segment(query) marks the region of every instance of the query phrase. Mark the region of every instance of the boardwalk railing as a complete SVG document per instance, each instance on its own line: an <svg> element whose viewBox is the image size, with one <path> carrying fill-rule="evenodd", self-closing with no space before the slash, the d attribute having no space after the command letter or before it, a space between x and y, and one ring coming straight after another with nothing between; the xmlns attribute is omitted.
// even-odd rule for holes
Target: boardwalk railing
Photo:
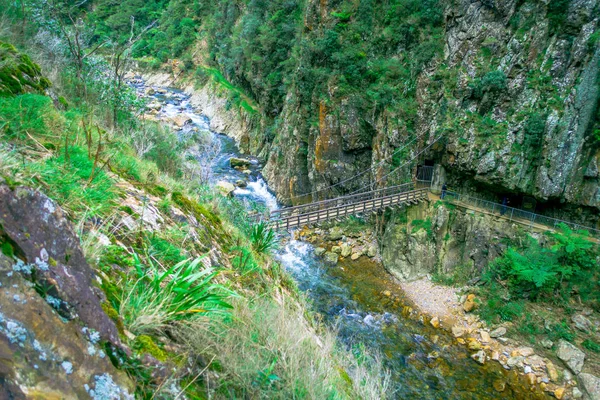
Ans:
<svg viewBox="0 0 600 400"><path fill-rule="evenodd" d="M582 225L572 222L549 217L524 210L481 199L471 196L450 191L446 191L444 200L452 202L459 202L489 211L489 212L503 216L512 221L513 220L530 225L532 227L535 225L541 225L556 229L563 223L573 230L587 230L593 237L600 238L600 229Z"/></svg>
<svg viewBox="0 0 600 400"><path fill-rule="evenodd" d="M415 189L411 184L406 184L338 198L299 206L276 210L272 212L267 222L272 227L276 229L289 229L334 219L363 213L374 212L390 207L400 206L406 204L415 204L428 197L429 187Z"/></svg>

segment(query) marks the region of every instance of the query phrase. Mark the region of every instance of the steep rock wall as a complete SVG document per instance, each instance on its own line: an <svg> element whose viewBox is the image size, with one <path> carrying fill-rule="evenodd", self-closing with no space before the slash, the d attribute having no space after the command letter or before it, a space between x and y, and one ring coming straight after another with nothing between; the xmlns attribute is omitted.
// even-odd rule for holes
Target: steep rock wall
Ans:
<svg viewBox="0 0 600 400"><path fill-rule="evenodd" d="M560 2L501 0L486 1L446 0L438 4L444 10L441 25L419 33L422 47L408 48L393 35L410 36L410 32L397 31L389 20L410 12L401 8L379 13L377 2L354 3L310 0L301 4L302 12L289 62L294 65L292 76L286 76L283 99L274 107L261 111L261 123L242 126L254 152L266 158L265 176L284 203L298 203L361 189L375 180L381 180L381 185L405 181L411 178L416 162L387 177L388 173L417 155L435 138L440 139L417 160L439 162L445 166L450 184L462 190L530 195L543 202L589 207L587 214L593 216L600 206L600 138L600 117L598 113L600 62L600 5L598 0L573 0ZM228 76L249 88L259 100L266 93L259 77L262 65L245 71L243 57ZM357 53L343 56L353 61L342 69L337 60L339 47L352 48L346 42L358 39ZM390 91L380 90L375 97L367 91L381 88L363 84L370 79L379 79L384 74ZM428 46L434 48L422 67L410 69L414 59L429 51ZM359 25L373 30L347 37L348 27ZM355 65L361 79L349 86L348 80ZM247 6L237 10L239 24L248 10ZM333 73L319 75L320 68L333 68ZM376 166L372 172L353 177L370 166ZM369 43L367 53L360 51L360 43ZM320 191L333 184L337 185L334 190ZM384 65L376 68L369 64L374 62Z"/></svg>
<svg viewBox="0 0 600 400"><path fill-rule="evenodd" d="M387 223L380 243L383 265L399 279L405 281L415 280L434 273L450 273L458 266L474 272L480 272L487 264L505 251L509 243L514 243L525 238L526 234L522 226L497 217L467 210L434 203L422 203L393 215L392 219Z"/></svg>

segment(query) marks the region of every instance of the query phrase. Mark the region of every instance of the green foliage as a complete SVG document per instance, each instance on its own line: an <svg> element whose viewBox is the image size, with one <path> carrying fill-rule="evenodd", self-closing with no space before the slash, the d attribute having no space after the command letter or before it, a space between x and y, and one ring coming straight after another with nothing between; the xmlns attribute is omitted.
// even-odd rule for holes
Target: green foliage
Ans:
<svg viewBox="0 0 600 400"><path fill-rule="evenodd" d="M253 225L249 236L253 249L258 253L269 253L277 244L278 239L274 230L268 227L268 225L264 222L260 222Z"/></svg>
<svg viewBox="0 0 600 400"><path fill-rule="evenodd" d="M536 113L532 113L525 122L524 127L524 145L528 148L527 152L532 151L537 155L541 150L543 136L545 129L547 116L544 114Z"/></svg>
<svg viewBox="0 0 600 400"><path fill-rule="evenodd" d="M25 94L21 96L0 98L0 126L3 132L7 134L9 138L23 141L27 141L31 140L31 136L38 137L52 137L56 130L64 129L65 119L53 107L52 100L48 97L35 94Z"/></svg>
<svg viewBox="0 0 600 400"><path fill-rule="evenodd" d="M435 282L443 285L452 286L459 286L467 284L467 282L473 278L473 266L468 264L459 264L455 266L448 273L438 272L432 275L432 280Z"/></svg>
<svg viewBox="0 0 600 400"><path fill-rule="evenodd" d="M510 286L517 293L521 295L525 295L533 299L537 299L543 294L551 293L557 286L561 278L569 277L568 272L563 270L554 252L550 249L544 248L534 239L530 238L528 245L522 252L514 248L509 248L504 255L504 256L496 260L492 268L496 270L502 278L507 278Z"/></svg>
<svg viewBox="0 0 600 400"><path fill-rule="evenodd" d="M202 267L200 257L190 262L186 260L179 262L166 270L162 270L157 266L151 263L146 269L141 263L139 258L135 257L137 277L128 280L121 295L118 309L128 330L135 334L159 333L175 322L188 319L200 314L221 312L232 307L224 299L233 293L212 282L218 273L211 268Z"/></svg>
<svg viewBox="0 0 600 400"><path fill-rule="evenodd" d="M600 353L600 344L590 339L587 339L582 342L582 347L594 352L595 353Z"/></svg>
<svg viewBox="0 0 600 400"><path fill-rule="evenodd" d="M474 81L470 85L473 90L473 96L478 99L481 99L484 95L488 93L492 94L496 94L506 90L507 86L507 80L506 76L503 71L499 70L495 70L487 73L479 80Z"/></svg>
<svg viewBox="0 0 600 400"><path fill-rule="evenodd" d="M184 260L185 258L180 249L169 241L154 235L149 238L150 249L149 247L149 254L153 255L158 259L167 264L173 264L178 263ZM176 238L171 238L172 240Z"/></svg>
<svg viewBox="0 0 600 400"><path fill-rule="evenodd" d="M547 17L550 24L550 28L551 32L555 33L559 31L563 27L567 17L570 0L554 0L548 3L547 12Z"/></svg>
<svg viewBox="0 0 600 400"><path fill-rule="evenodd" d="M425 219L427 220L422 220L418 219L412 220L411 223L412 230L413 232L417 232L421 230L425 230L426 231L429 238L433 238L432 222L430 218Z"/></svg>
<svg viewBox="0 0 600 400"><path fill-rule="evenodd" d="M173 202L184 210L193 213L196 218L200 220L205 220L209 222L216 227L220 227L221 223L220 219L217 215L210 211L205 207L197 202L189 198L180 192L174 192L171 196Z"/></svg>
<svg viewBox="0 0 600 400"><path fill-rule="evenodd" d="M37 164L31 165L31 169L36 173L46 182L50 184L46 192L50 196L64 206L77 212L87 211L92 214L100 214L108 212L113 206L117 198L117 191L111 178L101 169L94 167L94 160L88 158L87 149L79 146L69 146L68 151L68 156L66 160L64 152L49 158L44 162Z"/></svg>

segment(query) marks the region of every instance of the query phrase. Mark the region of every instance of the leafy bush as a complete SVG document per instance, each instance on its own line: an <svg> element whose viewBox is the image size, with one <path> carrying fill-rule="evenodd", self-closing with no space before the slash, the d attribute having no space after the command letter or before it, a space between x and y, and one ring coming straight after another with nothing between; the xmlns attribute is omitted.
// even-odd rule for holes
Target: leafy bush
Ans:
<svg viewBox="0 0 600 400"><path fill-rule="evenodd" d="M277 237L275 231L269 227L265 222L260 222L253 225L249 237L252 244L252 248L258 253L267 253L277 245Z"/></svg>
<svg viewBox="0 0 600 400"><path fill-rule="evenodd" d="M496 269L500 276L507 279L512 290L520 295L524 295L537 300L541 294L552 292L560 281L560 278L565 276L568 272L563 270L554 252L550 249L541 247L535 239L530 238L528 246L522 251L510 247L503 256L495 261L492 267Z"/></svg>
<svg viewBox="0 0 600 400"><path fill-rule="evenodd" d="M145 270L137 256L135 265L137 276L126 281L119 303L118 309L127 329L136 335L162 332L170 325L178 321L189 319L199 314L219 312L232 308L224 299L233 293L217 284L212 282L217 274L212 268L202 268L200 257L191 262L184 260L174 265L166 271L161 271L159 267L152 264Z"/></svg>

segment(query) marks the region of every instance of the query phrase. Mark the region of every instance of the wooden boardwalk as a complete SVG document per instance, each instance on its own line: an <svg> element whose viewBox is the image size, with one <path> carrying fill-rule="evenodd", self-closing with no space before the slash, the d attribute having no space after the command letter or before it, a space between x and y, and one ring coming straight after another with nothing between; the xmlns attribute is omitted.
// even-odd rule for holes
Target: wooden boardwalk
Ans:
<svg viewBox="0 0 600 400"><path fill-rule="evenodd" d="M279 209L271 212L270 217L266 220L269 226L274 229L291 229L357 214L371 213L388 208L416 204L428 198L429 187L415 189L412 183L406 184L332 199L293 207Z"/></svg>

